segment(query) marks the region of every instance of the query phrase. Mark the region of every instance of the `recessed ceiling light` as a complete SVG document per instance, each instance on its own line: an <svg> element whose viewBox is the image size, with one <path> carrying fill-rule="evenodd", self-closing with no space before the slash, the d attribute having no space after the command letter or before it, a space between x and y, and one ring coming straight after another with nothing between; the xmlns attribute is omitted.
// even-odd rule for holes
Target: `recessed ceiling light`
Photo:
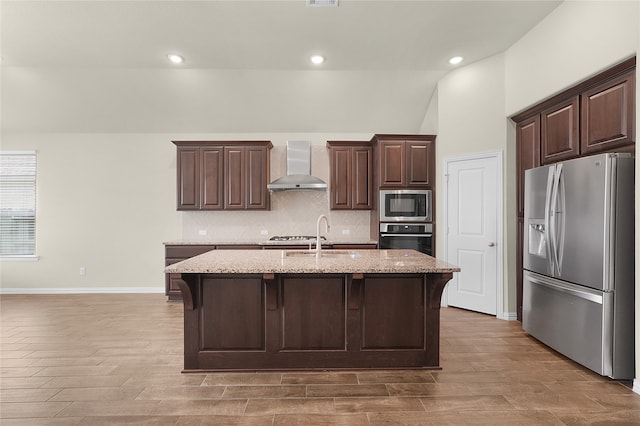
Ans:
<svg viewBox="0 0 640 426"><path fill-rule="evenodd" d="M317 65L323 63L325 59L323 56L317 55L313 55L310 59L312 63L316 64Z"/></svg>
<svg viewBox="0 0 640 426"><path fill-rule="evenodd" d="M167 55L168 59L173 63L178 64L182 63L184 61L183 57L180 56L176 54L171 54Z"/></svg>
<svg viewBox="0 0 640 426"><path fill-rule="evenodd" d="M458 64L462 62L463 58L459 56L454 56L456 57L452 57L449 61L449 63L454 65Z"/></svg>

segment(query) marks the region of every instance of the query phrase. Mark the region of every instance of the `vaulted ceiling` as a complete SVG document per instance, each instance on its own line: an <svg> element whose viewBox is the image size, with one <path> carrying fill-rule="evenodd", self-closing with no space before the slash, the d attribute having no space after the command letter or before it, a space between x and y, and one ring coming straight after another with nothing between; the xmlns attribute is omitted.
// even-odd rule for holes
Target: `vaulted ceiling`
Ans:
<svg viewBox="0 0 640 426"><path fill-rule="evenodd" d="M438 80L455 67L447 62L451 56L464 56L463 66L504 51L553 10L560 1L391 1L341 0L337 8L307 7L305 0L218 1L92 1L0 1L1 120L2 132L249 133L272 132L353 132L402 133L419 131ZM167 53L181 54L186 61L178 66L167 61ZM327 58L319 67L311 64L308 57L317 53Z"/></svg>

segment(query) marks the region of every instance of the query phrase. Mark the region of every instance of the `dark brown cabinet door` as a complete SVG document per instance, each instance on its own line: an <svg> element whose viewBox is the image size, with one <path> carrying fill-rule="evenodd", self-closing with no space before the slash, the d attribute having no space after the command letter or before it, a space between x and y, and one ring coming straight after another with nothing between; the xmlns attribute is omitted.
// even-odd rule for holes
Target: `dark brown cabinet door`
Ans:
<svg viewBox="0 0 640 426"><path fill-rule="evenodd" d="M201 156L201 169L202 173L201 182L201 203L200 208L204 210L214 210L224 208L223 197L223 150L220 146L219 148L201 148L200 152Z"/></svg>
<svg viewBox="0 0 640 426"><path fill-rule="evenodd" d="M525 170L540 166L540 115L536 114L535 116L522 122L517 124L516 128L517 168L517 180L518 196L517 200L518 206L518 217L524 216L524 178Z"/></svg>
<svg viewBox="0 0 640 426"><path fill-rule="evenodd" d="M435 177L435 172L432 159L435 158L433 150L434 144L430 141L407 141L406 144L406 187L432 188Z"/></svg>
<svg viewBox="0 0 640 426"><path fill-rule="evenodd" d="M267 147L262 146L257 146L253 147L246 147L246 154L245 158L246 164L246 209L268 209L270 197L267 188L269 172L269 160Z"/></svg>
<svg viewBox="0 0 640 426"><path fill-rule="evenodd" d="M395 141L390 140L380 141L379 147L380 159L380 168L379 172L380 180L380 187L404 187L406 184L406 151L405 141L401 140Z"/></svg>
<svg viewBox="0 0 640 426"><path fill-rule="evenodd" d="M244 159L245 155L245 150L241 147L224 147L224 165L225 171L224 175L225 201L224 205L225 209L244 209L246 205L245 198L245 163Z"/></svg>
<svg viewBox="0 0 640 426"><path fill-rule="evenodd" d="M541 115L541 137L542 163L547 164L571 158L576 157L580 154L579 131L579 97L575 96L571 98L543 111Z"/></svg>
<svg viewBox="0 0 640 426"><path fill-rule="evenodd" d="M177 210L196 210L200 208L200 156L198 147L178 147L177 152Z"/></svg>
<svg viewBox="0 0 640 426"><path fill-rule="evenodd" d="M360 209L364 210L372 208L372 195L373 177L372 173L373 151L369 143L355 142L353 146L347 142L328 141L327 145L330 153L330 209Z"/></svg>
<svg viewBox="0 0 640 426"><path fill-rule="evenodd" d="M435 162L434 141L431 136L427 141L423 135L422 139L402 140L380 140L379 145L379 188L413 188L432 189L435 179Z"/></svg>
<svg viewBox="0 0 640 426"><path fill-rule="evenodd" d="M633 142L635 137L635 72L631 72L599 85L583 93L581 100L581 150L582 154L603 151Z"/></svg>
<svg viewBox="0 0 640 426"><path fill-rule="evenodd" d="M209 309L202 310L201 329L202 337L201 341L202 349L215 351L248 350L264 351L266 335L265 324L265 304L264 285L260 278L235 278L206 278L202 280L201 304Z"/></svg>
<svg viewBox="0 0 640 426"><path fill-rule="evenodd" d="M330 149L330 209L352 209L352 160L351 162L352 151L351 147L335 147Z"/></svg>
<svg viewBox="0 0 640 426"><path fill-rule="evenodd" d="M224 148L225 163L225 209L268 209L268 194L267 190L268 168L268 152L266 147L258 146L230 146Z"/></svg>
<svg viewBox="0 0 640 426"><path fill-rule="evenodd" d="M318 278L296 277L286 277L282 279L281 295L282 304L281 325L282 334L280 348L286 350L346 350L346 302L345 283L343 277L322 277Z"/></svg>
<svg viewBox="0 0 640 426"><path fill-rule="evenodd" d="M412 349L424 347L425 325L424 310L425 296L424 283L421 278L396 277L390 276L367 278L361 308L364 313L362 319L362 349ZM376 315L368 315L369 311Z"/></svg>
<svg viewBox="0 0 640 426"><path fill-rule="evenodd" d="M352 147L352 208L365 210L372 209L372 197L373 177L372 173L373 155L372 147L368 146L364 147Z"/></svg>

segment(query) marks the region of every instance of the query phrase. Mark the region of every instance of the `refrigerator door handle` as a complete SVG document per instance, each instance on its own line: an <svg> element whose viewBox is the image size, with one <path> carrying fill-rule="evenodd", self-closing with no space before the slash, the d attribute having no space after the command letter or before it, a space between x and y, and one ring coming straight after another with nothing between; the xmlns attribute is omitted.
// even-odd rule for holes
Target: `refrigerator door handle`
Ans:
<svg viewBox="0 0 640 426"><path fill-rule="evenodd" d="M552 190L555 173L555 167L551 166L548 170L547 182L545 196L544 219L544 225L545 233L544 237L549 241L546 245L546 255L549 268L552 275L554 271L553 254L553 250L551 238L550 218L551 200Z"/></svg>
<svg viewBox="0 0 640 426"><path fill-rule="evenodd" d="M558 194L557 196L558 204L556 211L556 215L560 215L556 222L558 227L556 234L556 263L559 276L563 273L561 271L563 264L563 260L565 236L566 202L565 180L563 170L563 164L558 164Z"/></svg>
<svg viewBox="0 0 640 426"><path fill-rule="evenodd" d="M560 261L561 259L559 243L559 225L561 225L562 213L558 208L559 200L561 193L560 182L562 175L562 171L563 163L556 164L553 182L553 186L551 198L550 215L550 240L552 248L553 260L555 266L555 270L552 270L552 275L556 275L554 271L557 271L557 275L561 276L561 266Z"/></svg>
<svg viewBox="0 0 640 426"><path fill-rule="evenodd" d="M599 304L603 304L604 298L604 293L602 292L577 289L575 285L569 285L559 282L556 280L548 280L543 277L526 272L526 279L535 284L541 285L557 291L565 293Z"/></svg>

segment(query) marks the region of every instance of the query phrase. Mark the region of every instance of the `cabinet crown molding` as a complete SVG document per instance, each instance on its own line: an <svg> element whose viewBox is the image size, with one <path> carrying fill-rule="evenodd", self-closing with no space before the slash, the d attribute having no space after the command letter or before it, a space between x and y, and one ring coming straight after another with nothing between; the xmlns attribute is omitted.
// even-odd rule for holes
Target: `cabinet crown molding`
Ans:
<svg viewBox="0 0 640 426"><path fill-rule="evenodd" d="M178 141L171 141L177 146L216 146L249 145L264 145L269 148L273 148L272 142L267 140L218 140L214 141L208 140L180 140Z"/></svg>
<svg viewBox="0 0 640 426"><path fill-rule="evenodd" d="M510 118L513 122L518 123L530 118L534 115L538 114L543 111L564 100L580 94L599 84L611 79L615 78L630 71L635 69L636 65L636 55L596 75L586 79L569 88L538 103L522 111L511 116Z"/></svg>

